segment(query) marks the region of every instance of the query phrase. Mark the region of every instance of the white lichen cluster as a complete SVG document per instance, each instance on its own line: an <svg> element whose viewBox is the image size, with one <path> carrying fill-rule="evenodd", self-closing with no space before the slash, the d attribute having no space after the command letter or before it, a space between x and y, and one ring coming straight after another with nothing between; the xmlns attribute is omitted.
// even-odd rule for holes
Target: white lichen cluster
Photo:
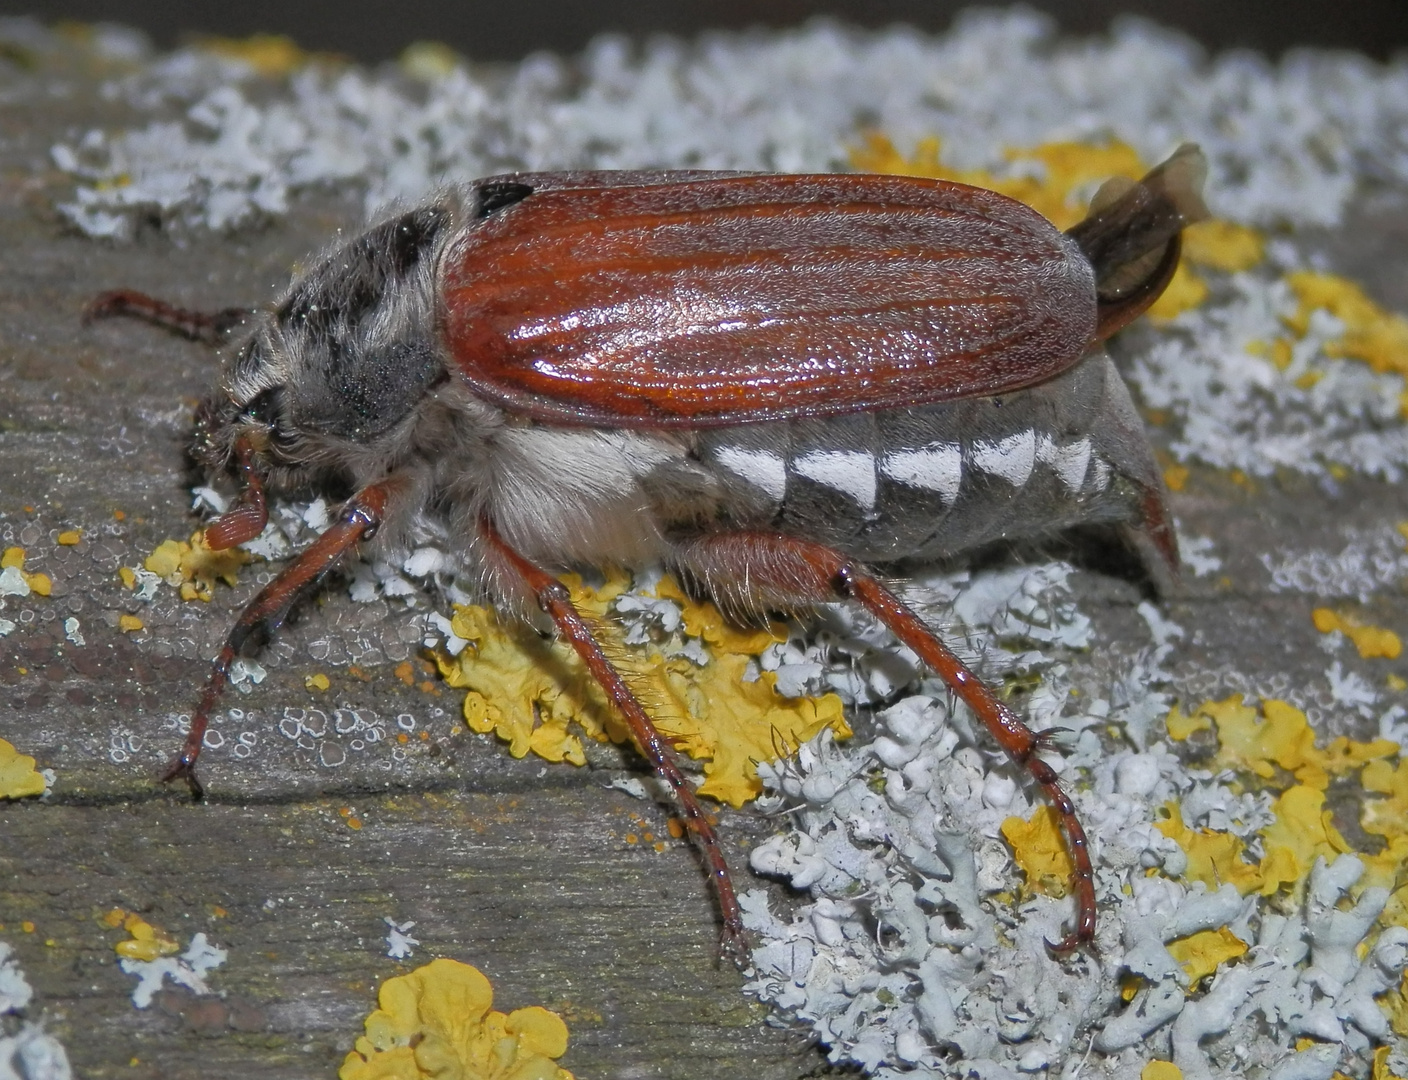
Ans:
<svg viewBox="0 0 1408 1080"><path fill-rule="evenodd" d="M174 985L186 988L194 995L202 996L213 993L205 980L209 972L222 965L227 957L228 951L210 943L202 931L193 935L187 948L179 956L167 956L148 961L124 957L119 960L119 966L123 972L138 979L131 996L134 1005L141 1010L149 1007L155 995L168 980Z"/></svg>
<svg viewBox="0 0 1408 1080"><path fill-rule="evenodd" d="M1303 52L1274 64L1247 52L1209 58L1187 39L1142 21L1117 21L1107 38L1060 41L1050 21L1028 10L969 12L942 38L905 30L857 34L823 22L785 34L709 35L692 44L660 37L639 45L608 35L571 62L540 53L506 73L459 66L423 82L400 70L313 66L292 74L284 94L258 93L252 67L191 48L152 61L104 86L104 94L163 117L121 134L94 131L54 149L56 163L82 182L62 213L93 235L128 235L141 213L216 230L285 211L292 193L315 184L363 184L371 206L393 198L418 200L437 183L504 169L691 167L805 171L841 167L861 127L879 128L902 142L938 133L951 164L1008 170L1003 150L1054 140L1122 139L1154 161L1182 140L1201 142L1212 163L1210 186L1218 213L1245 223L1334 224L1365 169L1387 178L1408 179L1408 65L1382 66L1344 54Z"/></svg>
<svg viewBox="0 0 1408 1080"><path fill-rule="evenodd" d="M416 925L415 921L399 923L390 917L382 917L388 928L385 940L387 948L385 955L393 959L406 959L412 956L415 947L420 945L420 941L409 934Z"/></svg>
<svg viewBox="0 0 1408 1080"><path fill-rule="evenodd" d="M1156 687L1169 644L1152 646L1138 674L1108 698L1074 684L1066 666L1037 651L1005 652L1000 642L1087 638L1062 591L1060 567L978 576L959 590L950 610L964 612L962 631L988 633L987 669L1046 669L1029 711L1031 723L1071 728L1073 749L1057 766L1076 783L1072 794L1095 853L1100 922L1095 949L1065 960L1048 957L1043 942L1060 940L1072 902L1035 894L1011 902L1020 874L1000 836L1004 819L1030 816L1035 803L969 717L938 688L900 700L878 714L881 732L871 743L844 748L823 735L787 761L762 767L769 807L793 826L752 851L753 869L780 878L810 899L785 917L775 914L764 890L743 895L747 924L759 940L750 990L785 1014L811 1024L837 1061L855 1061L878 1077L1066 1075L1125 1077L1154 1057L1175 1062L1186 1077L1239 1077L1258 1067L1277 1077L1329 1078L1336 1067L1362 1072L1370 1047L1391 1036L1375 996L1396 985L1408 958L1408 931L1387 930L1359 955L1389 894L1367 888L1350 909L1337 906L1363 871L1352 855L1315 868L1302 910L1288 916L1228 885L1215 892L1178 882L1188 857L1153 824L1158 806L1176 800L1188 826L1227 830L1250 841L1270 822L1270 795L1235 794L1224 777L1188 770L1161 741L1110 754L1092 727L1123 726L1169 704ZM1225 926L1250 949L1197 992L1166 946L1175 939ZM1299 1054L1293 1048L1301 1035L1324 1042ZM1120 993L1133 975L1141 979L1131 1001ZM1156 641L1173 636L1166 623L1153 626Z"/></svg>
<svg viewBox="0 0 1408 1080"><path fill-rule="evenodd" d="M18 963L12 946L0 940L0 1080L70 1080L73 1074L63 1045L45 1030L30 1014L34 993Z"/></svg>
<svg viewBox="0 0 1408 1080"><path fill-rule="evenodd" d="M1125 346L1132 359L1126 371L1146 407L1168 411L1177 433L1169 448L1177 458L1266 477L1283 468L1326 477L1337 467L1397 482L1408 474L1408 428L1401 413L1405 384L1402 374L1373 372L1367 365L1328 355L1326 345L1344 335L1344 324L1325 309L1311 311L1307 333L1292 345L1289 365L1280 367L1264 354L1268 343L1286 336L1286 320L1298 307L1282 273L1305 268L1295 248L1279 244L1265 266L1235 275L1219 275L1213 299L1152 332L1144 328Z"/></svg>
<svg viewBox="0 0 1408 1080"><path fill-rule="evenodd" d="M1346 530L1344 547L1336 551L1282 549L1261 554L1260 560L1270 576L1270 589L1275 592L1298 592L1325 598L1350 598L1365 602L1375 593L1385 588L1392 588L1408 577L1408 551L1402 534L1395 528L1385 526L1375 531Z"/></svg>

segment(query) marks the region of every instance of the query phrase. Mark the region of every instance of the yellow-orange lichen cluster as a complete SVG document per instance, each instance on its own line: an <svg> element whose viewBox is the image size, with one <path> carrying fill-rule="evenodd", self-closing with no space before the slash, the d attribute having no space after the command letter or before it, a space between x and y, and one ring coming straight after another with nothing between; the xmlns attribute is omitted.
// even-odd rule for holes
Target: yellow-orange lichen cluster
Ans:
<svg viewBox="0 0 1408 1080"><path fill-rule="evenodd" d="M252 561L253 556L239 548L212 550L206 544L203 531L196 531L187 542L169 539L160 544L144 561L144 568L179 590L182 600L210 601L216 579L230 586L236 585L239 567ZM135 579L130 570L121 577L130 589L135 586Z"/></svg>
<svg viewBox="0 0 1408 1080"><path fill-rule="evenodd" d="M613 601L627 589L624 577L594 589L568 575L572 601L590 621L611 658L665 736L680 751L705 762L701 793L738 807L762 791L753 763L776 758L828 727L839 736L850 735L839 697L788 699L777 693L774 673L762 672L754 682L746 679L751 660L784 634L781 628L741 629L732 626L712 604L694 602L668 577L655 588L655 596L676 601L683 610L683 635L702 642L711 659L704 665L663 647L633 649L620 642L608 617ZM506 741L514 757L534 753L548 760L586 763L582 737L626 743L630 736L609 705L603 692L567 642L543 639L528 628L501 620L491 608L471 605L456 607L451 631L471 643L456 658L441 654L440 669L450 686L468 689L463 710L468 725L477 732L493 732Z"/></svg>
<svg viewBox="0 0 1408 1080"><path fill-rule="evenodd" d="M567 1050L568 1029L559 1015L537 1006L504 1013L492 1009L493 993L489 980L476 968L450 959L438 959L408 974L387 979L378 992L378 1008L365 1019L365 1031L339 1068L339 1080L420 1080L431 1077L459 1080L572 1080L572 1074L555 1063Z"/></svg>
<svg viewBox="0 0 1408 1080"><path fill-rule="evenodd" d="M0 739L0 799L16 799L41 795L47 790L47 783L43 774L37 770L35 759L31 756L19 753L15 747L4 739Z"/></svg>

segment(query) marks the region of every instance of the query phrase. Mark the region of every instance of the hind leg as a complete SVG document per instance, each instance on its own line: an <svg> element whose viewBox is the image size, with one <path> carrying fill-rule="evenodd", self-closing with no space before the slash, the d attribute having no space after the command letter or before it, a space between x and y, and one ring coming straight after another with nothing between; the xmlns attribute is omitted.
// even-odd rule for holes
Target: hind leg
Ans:
<svg viewBox="0 0 1408 1080"><path fill-rule="evenodd" d="M1058 944L1047 943L1054 953L1067 953L1093 940L1097 915L1092 868L1086 834L1053 768L1038 755L1048 735L1033 731L970 670L909 607L850 557L828 547L777 533L743 531L714 534L681 546L677 560L721 599L780 605L807 605L853 598L877 617L965 702L1012 759L1027 770L1044 791L1059 815L1074 865L1073 886L1077 908L1074 928Z"/></svg>

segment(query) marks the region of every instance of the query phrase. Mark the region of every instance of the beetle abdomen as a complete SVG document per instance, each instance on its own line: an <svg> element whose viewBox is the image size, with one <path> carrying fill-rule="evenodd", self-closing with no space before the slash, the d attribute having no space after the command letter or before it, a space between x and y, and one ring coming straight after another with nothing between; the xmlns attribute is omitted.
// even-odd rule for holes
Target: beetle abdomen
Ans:
<svg viewBox="0 0 1408 1080"><path fill-rule="evenodd" d="M861 559L879 562L947 556L995 540L1043 535L1080 523L1106 521L1142 523L1147 495L1162 491L1162 482L1121 379L1106 356L1095 354L1075 368L1041 385L998 397L974 398L913 408L737 427L701 433L697 453L724 489L728 527L768 528L831 545Z"/></svg>
<svg viewBox="0 0 1408 1080"><path fill-rule="evenodd" d="M454 364L478 394L514 412L542 420L619 427L705 427L899 407L1004 392L1046 380L1078 361L1093 337L1096 312L1093 272L1077 246L1033 210L996 193L940 181L906 177L716 175L685 180L665 172L649 179L601 174L555 188L550 180L466 229L446 253L442 268L443 334Z"/></svg>

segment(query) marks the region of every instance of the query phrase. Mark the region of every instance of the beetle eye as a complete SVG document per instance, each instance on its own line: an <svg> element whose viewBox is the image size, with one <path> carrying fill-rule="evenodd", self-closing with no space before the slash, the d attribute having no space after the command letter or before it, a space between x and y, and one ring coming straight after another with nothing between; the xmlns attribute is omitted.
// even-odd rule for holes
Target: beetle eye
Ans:
<svg viewBox="0 0 1408 1080"><path fill-rule="evenodd" d="M478 188L479 204L476 215L480 219L487 217L494 212L524 200L534 189L529 185L511 181L500 181L482 185Z"/></svg>
<svg viewBox="0 0 1408 1080"><path fill-rule="evenodd" d="M240 414L240 419L252 421L270 428L274 428L281 411L282 388L277 386L266 388L249 401Z"/></svg>

